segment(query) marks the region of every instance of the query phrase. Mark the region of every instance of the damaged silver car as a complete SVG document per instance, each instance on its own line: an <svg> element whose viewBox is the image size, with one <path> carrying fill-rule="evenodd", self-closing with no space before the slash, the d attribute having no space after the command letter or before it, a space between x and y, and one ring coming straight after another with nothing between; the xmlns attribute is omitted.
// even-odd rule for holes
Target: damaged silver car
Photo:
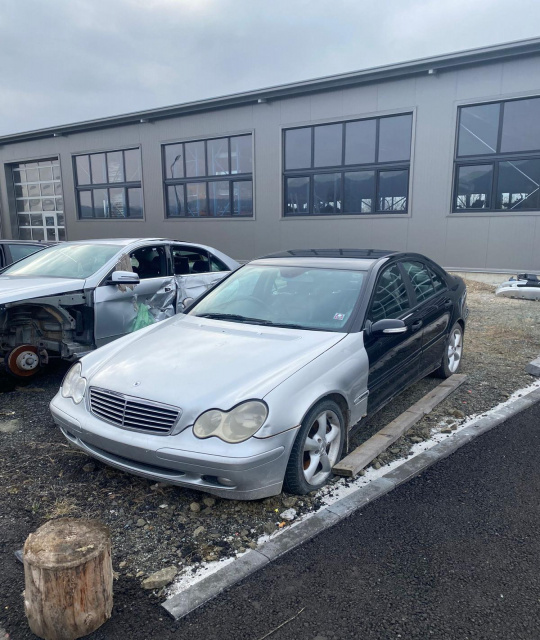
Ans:
<svg viewBox="0 0 540 640"><path fill-rule="evenodd" d="M31 377L54 356L71 361L117 338L170 317L184 309L184 301L197 298L226 275L241 265L216 249L202 245L155 238L137 239L131 238L81 241L61 243L32 255L3 270L0 276L0 353L10 374L22 378Z"/></svg>

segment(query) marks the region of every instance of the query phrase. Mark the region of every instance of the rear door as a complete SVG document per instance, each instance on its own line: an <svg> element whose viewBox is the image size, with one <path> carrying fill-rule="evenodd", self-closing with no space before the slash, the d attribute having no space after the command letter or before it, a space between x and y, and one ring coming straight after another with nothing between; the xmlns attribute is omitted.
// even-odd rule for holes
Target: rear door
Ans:
<svg viewBox="0 0 540 640"><path fill-rule="evenodd" d="M420 375L426 375L438 367L442 360L453 304L451 297L444 279L429 265L420 261L410 260L404 260L402 265L411 284L416 301L415 312L422 323L422 354L420 362Z"/></svg>
<svg viewBox="0 0 540 640"><path fill-rule="evenodd" d="M409 330L402 334L392 334L376 337L370 336L365 332L365 348L369 358L368 397L368 413L372 413L416 379L418 375L421 352L422 333L421 328L422 324L412 309L413 302L401 268L396 262L383 269L378 278L367 313L367 320L373 323L383 319L403 319Z"/></svg>
<svg viewBox="0 0 540 640"><path fill-rule="evenodd" d="M174 277L170 272L166 244L149 244L125 254L114 270L131 270L139 275L140 282L137 286L108 284L109 276L94 291L95 338L96 346L100 346L133 331L171 316L175 314L176 285Z"/></svg>
<svg viewBox="0 0 540 640"><path fill-rule="evenodd" d="M177 297L176 306L178 312L184 308L183 301L187 298L196 299L227 275L230 271L223 261L205 249L185 244L173 243L171 247L172 264L177 290Z"/></svg>

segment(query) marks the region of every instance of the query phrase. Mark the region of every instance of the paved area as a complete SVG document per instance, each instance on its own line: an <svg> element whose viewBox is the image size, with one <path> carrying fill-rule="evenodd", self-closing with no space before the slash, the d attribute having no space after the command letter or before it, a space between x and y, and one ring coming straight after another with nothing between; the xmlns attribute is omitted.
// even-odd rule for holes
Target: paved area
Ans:
<svg viewBox="0 0 540 640"><path fill-rule="evenodd" d="M135 587L131 599L116 600L113 619L89 638L106 640L129 637L134 639L165 638L260 640L269 636L273 640L374 639L499 640L535 640L540 637L540 505L540 405L535 406L482 436L422 474L266 568L176 624ZM21 625L15 631L4 625L13 638L31 638Z"/></svg>

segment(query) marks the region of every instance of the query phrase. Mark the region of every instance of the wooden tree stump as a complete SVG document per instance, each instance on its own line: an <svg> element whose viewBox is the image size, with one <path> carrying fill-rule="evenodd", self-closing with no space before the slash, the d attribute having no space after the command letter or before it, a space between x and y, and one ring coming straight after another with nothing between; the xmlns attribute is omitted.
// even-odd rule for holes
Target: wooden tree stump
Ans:
<svg viewBox="0 0 540 640"><path fill-rule="evenodd" d="M25 610L31 630L36 635L47 640L74 640L92 632L102 625L111 616L113 600L113 582L110 532L106 526L95 520L65 518L47 522L34 533L29 535L25 543L23 553L25 577Z"/></svg>

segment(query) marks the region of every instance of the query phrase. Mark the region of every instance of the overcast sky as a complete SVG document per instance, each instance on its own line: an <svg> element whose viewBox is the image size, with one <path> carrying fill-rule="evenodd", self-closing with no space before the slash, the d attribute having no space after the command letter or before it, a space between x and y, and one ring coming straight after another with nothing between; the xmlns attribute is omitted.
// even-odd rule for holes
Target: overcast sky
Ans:
<svg viewBox="0 0 540 640"><path fill-rule="evenodd" d="M536 0L0 0L0 135L184 102L332 74L540 35L540 2Z"/></svg>

